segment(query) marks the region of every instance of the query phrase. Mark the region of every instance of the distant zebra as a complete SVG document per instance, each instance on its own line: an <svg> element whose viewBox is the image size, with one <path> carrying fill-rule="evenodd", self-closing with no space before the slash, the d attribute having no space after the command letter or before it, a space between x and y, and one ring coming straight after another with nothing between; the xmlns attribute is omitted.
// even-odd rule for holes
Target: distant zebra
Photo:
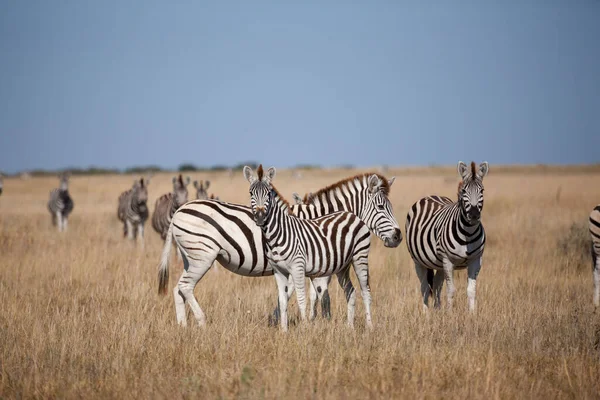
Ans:
<svg viewBox="0 0 600 400"><path fill-rule="evenodd" d="M132 188L124 192L119 196L118 203L118 208L117 215L119 220L124 223L124 235L133 240L139 237L143 244L144 225L149 215L147 204L148 196L147 188L149 184L149 179L140 178L139 181L135 180Z"/></svg>
<svg viewBox="0 0 600 400"><path fill-rule="evenodd" d="M483 178L487 175L489 167L487 161L477 167L473 161L470 168L462 162L458 162L458 172L462 180L458 188L458 202L453 202L450 198L439 196L428 196L415 203L408 212L406 223L406 241L409 252L415 264L415 269L421 285L421 291L425 308L427 307L429 295L434 294L436 308L441 306L440 296L444 278L447 283L447 306L452 307L454 291L453 270L467 268L468 274L468 283L467 292L469 309L475 312L476 280L480 270L485 241L485 233L480 220L483 203Z"/></svg>
<svg viewBox="0 0 600 400"><path fill-rule="evenodd" d="M60 180L60 186L50 191L48 204L46 204L51 215L53 226L58 226L58 232L67 231L68 219L69 214L73 211L74 203L68 191L69 177L69 173L64 173L59 176Z"/></svg>
<svg viewBox="0 0 600 400"><path fill-rule="evenodd" d="M210 181L206 180L208 181L205 182L201 180L199 183L196 179L193 184L196 189L196 199L200 200L204 200L209 198L209 196L207 190L210 185Z"/></svg>
<svg viewBox="0 0 600 400"><path fill-rule="evenodd" d="M600 306L600 203L591 211L589 219L589 226L592 242L591 247L591 251L593 263L592 267L593 271L594 289L594 293L593 302L596 307Z"/></svg>
<svg viewBox="0 0 600 400"><path fill-rule="evenodd" d="M3 190L3 177L1 173L0 175L0 195L2 194Z"/></svg>
<svg viewBox="0 0 600 400"><path fill-rule="evenodd" d="M350 280L350 264L352 264L360 284L365 310L367 327L372 328L371 314L370 310L371 298L369 282L368 259L370 247L370 232L368 226L354 214L343 211L337 212L315 219L301 219L291 213L291 206L278 192L271 182L275 175L275 168L271 167L264 175L262 165L259 165L256 176L249 166L244 167L244 174L250 185L251 207L256 224L262 228L269 250L269 258L277 267L274 272L278 288L281 313L280 323L283 331L288 330L287 312L288 292L287 283L291 275L296 291L297 298L302 321L306 319L305 276L319 277L336 275L340 284L343 288L348 302L348 325L353 326L355 302L355 292ZM393 229L383 234L394 235Z"/></svg>
<svg viewBox="0 0 600 400"><path fill-rule="evenodd" d="M177 177L173 177L173 192L163 195L156 200L155 207L152 217L152 226L156 232L160 234L162 239L165 240L170 223L173 215L177 209L188 201L188 193L187 186L191 180L188 176L184 184L184 182L181 174Z"/></svg>
<svg viewBox="0 0 600 400"><path fill-rule="evenodd" d="M273 266L267 259L267 249L262 230L256 224L250 207L246 206L207 200L198 200L189 202L177 210L172 219L159 266L159 294L166 294L169 276L169 256L173 239L182 253L185 269L173 291L178 324L186 325L185 301L189 303L199 325L205 325L205 316L193 294L195 286L216 260L225 268L239 275L256 277L273 275ZM402 238L398 224L395 219L388 196L393 179L389 181L379 174L360 174L340 181L319 191L309 198L308 205L294 205L291 211L303 218L313 218L337 211L350 211L366 222L375 234L385 241L386 247L397 247ZM331 277L313 278L310 288L311 318L315 317L317 297L322 301L323 315L330 315L327 288ZM293 285L289 286L288 296L292 295Z"/></svg>

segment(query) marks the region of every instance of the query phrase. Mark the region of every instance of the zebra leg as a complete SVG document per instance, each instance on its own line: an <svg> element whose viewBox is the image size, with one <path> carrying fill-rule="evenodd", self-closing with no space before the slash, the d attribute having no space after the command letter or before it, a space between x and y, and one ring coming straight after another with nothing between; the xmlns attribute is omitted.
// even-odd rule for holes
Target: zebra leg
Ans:
<svg viewBox="0 0 600 400"><path fill-rule="evenodd" d="M288 316L287 312L288 300L288 295L286 291L289 276L286 275L282 272L276 269L274 272L278 289L278 304L280 308L280 327L283 332L288 332Z"/></svg>
<svg viewBox="0 0 600 400"><path fill-rule="evenodd" d="M126 220L125 225L125 231L127 235L128 239L133 240L134 238L134 234L135 234L133 225L130 220Z"/></svg>
<svg viewBox="0 0 600 400"><path fill-rule="evenodd" d="M593 252L594 270L593 268L594 288L594 293L593 302L596 307L600 306L600 257Z"/></svg>
<svg viewBox="0 0 600 400"><path fill-rule="evenodd" d="M467 287L468 305L470 311L475 313L476 307L476 280L480 270L481 266L481 256L471 262L468 266L468 283Z"/></svg>
<svg viewBox="0 0 600 400"><path fill-rule="evenodd" d="M143 223L139 223L137 227L138 235L137 233L137 238L139 241L141 245L141 247L144 247L144 225Z"/></svg>
<svg viewBox="0 0 600 400"><path fill-rule="evenodd" d="M63 231L67 231L68 222L68 218L69 217L65 216L63 218Z"/></svg>
<svg viewBox="0 0 600 400"><path fill-rule="evenodd" d="M433 283L433 288L432 288L434 299L434 308L438 309L441 308L441 294L443 286L444 280L444 271L437 270L439 271L435 271L435 273Z"/></svg>
<svg viewBox="0 0 600 400"><path fill-rule="evenodd" d="M301 321L306 321L306 305L305 272L305 268L303 264L296 262L290 269L296 292L297 301L300 312Z"/></svg>
<svg viewBox="0 0 600 400"><path fill-rule="evenodd" d="M317 291L315 287L315 284L312 278L310 279L309 292L309 299L310 303L309 308L309 320L313 321L316 317L317 307Z"/></svg>
<svg viewBox="0 0 600 400"><path fill-rule="evenodd" d="M454 267L452 263L446 258L444 258L443 262L444 274L447 285L447 306L451 309L453 305L453 300L454 294L456 290L453 279Z"/></svg>
<svg viewBox="0 0 600 400"><path fill-rule="evenodd" d="M423 309L426 310L428 309L428 303L431 290L430 287L427 276L428 274L428 269L422 266L415 261L415 268L417 276L420 282L420 292L422 296L423 300Z"/></svg>
<svg viewBox="0 0 600 400"><path fill-rule="evenodd" d="M350 268L348 267L341 272L337 274L338 281L341 287L343 288L347 302L347 325L351 328L353 328L354 321L355 309L356 294L349 275Z"/></svg>
<svg viewBox="0 0 600 400"><path fill-rule="evenodd" d="M269 317L269 323L268 321L269 326L275 326L279 324L280 312L280 305L279 300L275 308L271 317ZM288 303L295 289L291 275L289 275L288 278L285 289L285 293L287 294L287 299ZM276 269L273 267L274 271Z"/></svg>
<svg viewBox="0 0 600 400"><path fill-rule="evenodd" d="M178 285L176 285L173 290L174 299L176 312L177 322L180 326L187 326L187 319L185 307L185 298L183 294L180 290ZM183 256L184 272L180 278L180 282L182 280L185 273L189 268L189 262L187 257ZM178 246L175 247L180 251Z"/></svg>
<svg viewBox="0 0 600 400"><path fill-rule="evenodd" d="M202 328L206 323L206 317L198 303L194 295L194 289L197 284L211 267L214 257L203 260L195 260L189 261L184 253L184 267L185 269L178 283L178 287L179 291L183 296L185 300L190 306L198 323Z"/></svg>
<svg viewBox="0 0 600 400"><path fill-rule="evenodd" d="M62 226L63 228L62 221L62 215L60 211L57 211L56 214L57 223L58 227L58 231L61 232L62 232Z"/></svg>
<svg viewBox="0 0 600 400"><path fill-rule="evenodd" d="M355 258L353 262L354 270L359 282L361 288L361 292L365 308L366 320L366 325L368 329L373 329L372 319L370 305L371 307L371 295L369 281L369 273L367 260L365 256Z"/></svg>
<svg viewBox="0 0 600 400"><path fill-rule="evenodd" d="M328 291L328 287L331 281L332 276L328 276L324 277L314 278L313 283L317 292L317 296L321 303L322 317L327 319L331 319L330 300Z"/></svg>

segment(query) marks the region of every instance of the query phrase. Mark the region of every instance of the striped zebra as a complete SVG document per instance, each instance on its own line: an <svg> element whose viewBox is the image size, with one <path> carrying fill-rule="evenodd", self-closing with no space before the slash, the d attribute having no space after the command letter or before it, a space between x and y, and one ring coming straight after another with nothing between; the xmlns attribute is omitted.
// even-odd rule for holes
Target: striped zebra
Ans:
<svg viewBox="0 0 600 400"><path fill-rule="evenodd" d="M60 184L58 188L51 190L49 196L49 200L47 204L48 209L51 215L53 226L57 226L59 232L66 231L68 223L68 217L73 210L74 206L74 203L69 193L68 188L70 174L64 173L59 176L60 180Z"/></svg>
<svg viewBox="0 0 600 400"><path fill-rule="evenodd" d="M458 201L454 202L447 197L437 196L424 197L415 203L408 212L406 223L406 241L409 252L414 262L417 275L420 281L424 307L427 308L429 295L434 294L436 309L441 306L440 297L444 279L447 283L447 297L448 307L451 307L455 290L453 279L453 270L467 268L468 278L467 292L469 309L475 312L476 280L480 270L485 241L485 233L480 220L484 201L483 196L484 190L482 180L487 175L489 168L487 161L477 167L473 161L469 168L464 162L458 162L458 172L462 180L458 187Z"/></svg>
<svg viewBox="0 0 600 400"><path fill-rule="evenodd" d="M251 209L256 223L262 230L269 248L268 257L275 265L274 272L278 288L278 298L281 309L281 330L287 331L288 278L291 276L295 288L301 319L306 321L305 276L320 277L336 275L340 284L344 290L348 304L348 325L353 326L356 293L350 282L350 264L352 264L360 285L365 309L367 327L372 328L370 305L371 299L369 282L368 259L370 248L370 231L366 223L352 213L343 211L332 213L316 219L302 219L292 214L290 205L279 193L272 184L276 168L270 167L264 175L262 165L259 165L256 175L249 166L244 167L244 174L250 185ZM378 226L372 226L379 236L386 239L396 233L392 230L380 232Z"/></svg>
<svg viewBox="0 0 600 400"><path fill-rule="evenodd" d="M143 244L144 225L149 215L147 204L148 196L147 188L149 184L149 179L140 178L139 180L135 180L132 188L122 193L119 197L117 215L119 220L124 223L124 235L133 240L139 237Z"/></svg>
<svg viewBox="0 0 600 400"><path fill-rule="evenodd" d="M592 242L591 249L593 264L594 293L593 302L596 307L600 306L600 205L597 205L592 211L589 218L589 226Z"/></svg>
<svg viewBox="0 0 600 400"><path fill-rule="evenodd" d="M195 286L217 259L224 268L239 275L252 277L269 276L273 275L273 266L267 259L267 248L262 231L256 224L250 207L246 206L207 200L196 200L188 203L177 210L172 219L159 266L159 294L166 294L169 276L169 259L172 239L182 253L185 269L173 291L178 324L186 325L185 302L189 303L199 324L205 325L205 316L193 294ZM385 245L389 247L397 247L402 239L400 230L395 218L388 198L390 187L394 180L388 180L378 174L362 174L338 182L319 191L310 197L310 201L315 203L293 206L292 211L301 218L313 218L337 211L351 211L370 226L376 226L374 232L385 240ZM312 278L310 287L311 318L315 318L317 297L321 300L324 315L330 315L327 288L331 277ZM290 282L288 297L292 294L294 287ZM387 237L379 232L391 230Z"/></svg>
<svg viewBox="0 0 600 400"><path fill-rule="evenodd" d="M185 183L181 174L177 177L173 177L173 192L163 195L156 200L155 207L152 217L152 226L156 232L160 234L162 239L165 240L170 223L173 215L177 209L188 201L188 193L187 186L190 182L190 177L187 177Z"/></svg>
<svg viewBox="0 0 600 400"><path fill-rule="evenodd" d="M206 180L208 181L205 182L201 180L199 183L196 179L193 184L196 189L196 199L200 200L204 200L209 198L207 190L210 185L210 181Z"/></svg>

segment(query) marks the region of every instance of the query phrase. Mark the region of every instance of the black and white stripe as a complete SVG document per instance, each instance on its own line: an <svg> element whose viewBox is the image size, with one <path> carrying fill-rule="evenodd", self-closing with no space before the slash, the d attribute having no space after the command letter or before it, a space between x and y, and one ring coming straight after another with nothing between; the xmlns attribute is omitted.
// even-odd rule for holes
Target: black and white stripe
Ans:
<svg viewBox="0 0 600 400"><path fill-rule="evenodd" d="M600 203L591 211L589 219L589 228L592 241L591 246L591 251L593 264L592 267L593 271L594 289L593 303L596 307L600 306Z"/></svg>
<svg viewBox="0 0 600 400"><path fill-rule="evenodd" d="M170 244L173 239L184 256L185 270L174 290L177 320L181 325L186 325L185 302L189 302L198 322L202 325L205 320L204 315L192 293L195 287L216 259L225 268L239 275L256 277L273 275L273 265L267 261L267 249L261 229L255 224L251 209L246 206L207 200L189 202L177 210L172 219L160 263L159 278L159 293L164 294L168 283ZM295 205L291 211L303 218L321 216L326 208L329 212L342 211L351 211L361 218L372 217L366 224L391 247L397 247L401 240L400 230L394 217L388 197L390 186L394 179L389 181L377 174L363 174L339 182L321 190L311 197L309 201L315 201L317 205ZM311 319L316 312L316 298L321 297L324 315L329 315L327 287L331 277L313 278L310 288ZM391 231L386 232L376 224L392 227ZM292 295L293 287L290 282L288 295ZM374 207L378 212L371 212ZM378 218L382 214L386 218Z"/></svg>
<svg viewBox="0 0 600 400"><path fill-rule="evenodd" d="M69 178L69 174L66 173L59 176L60 180L60 187L54 189L50 192L49 199L47 206L52 218L52 224L57 227L60 232L67 230L68 218L74 207L74 203L68 191Z"/></svg>
<svg viewBox="0 0 600 400"><path fill-rule="evenodd" d="M133 240L138 237L143 241L144 226L149 214L147 205L148 195L147 188L149 184L149 179L140 178L139 180L135 180L132 188L124 192L119 196L118 203L118 209L117 214L118 218L124 225L124 235Z"/></svg>
<svg viewBox="0 0 600 400"><path fill-rule="evenodd" d="M170 223L173 215L177 209L188 201L188 193L187 186L190 181L190 177L186 178L185 183L181 174L177 177L173 177L173 192L163 195L156 200L155 207L152 217L152 226L156 232L160 234L162 239L165 240Z"/></svg>
<svg viewBox="0 0 600 400"><path fill-rule="evenodd" d="M370 308L371 299L369 283L368 258L370 247L370 232L365 222L352 213L343 211L337 212L315 219L301 219L291 213L291 206L282 197L271 183L275 175L275 168L271 168L264 174L260 165L256 176L251 168L246 166L244 170L244 175L250 183L251 209L257 225L261 227L269 249L268 258L276 265L274 273L277 281L281 311L281 329L287 332L287 283L291 275L296 291L302 321L306 319L305 276L318 277L336 275L345 292L348 303L348 324L353 327L355 299L355 291L350 283L349 268L351 263L360 283L365 309L367 326L372 327Z"/></svg>
<svg viewBox="0 0 600 400"><path fill-rule="evenodd" d="M458 162L458 171L462 181L459 185L457 203L443 196L430 196L423 198L414 204L409 211L406 222L406 242L420 281L424 305L427 308L429 295L434 294L436 307L440 307L440 293L445 279L447 283L447 296L448 306L451 307L455 288L453 280L453 270L467 268L468 272L468 286L467 290L469 309L475 311L476 280L481 267L481 261L485 243L485 233L480 220L483 203L483 189L482 179L488 174L488 162L481 163L478 168L472 162L470 168L462 162Z"/></svg>

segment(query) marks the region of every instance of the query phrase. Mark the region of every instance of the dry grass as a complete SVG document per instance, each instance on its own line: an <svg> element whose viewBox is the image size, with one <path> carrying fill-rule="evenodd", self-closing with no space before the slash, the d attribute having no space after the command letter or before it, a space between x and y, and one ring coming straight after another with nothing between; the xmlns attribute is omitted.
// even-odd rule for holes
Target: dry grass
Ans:
<svg viewBox="0 0 600 400"><path fill-rule="evenodd" d="M210 321L206 329L176 327L172 296L157 297L156 267L163 243L148 224L145 251L121 239L122 230L115 217L117 195L131 185L132 177L72 177L71 190L76 203L68 233L60 235L53 230L45 206L48 190L56 184L55 178L6 179L0 207L0 397L121 398L440 398L597 398L600 391L600 316L592 307L591 261L570 234L571 226L585 220L592 207L600 201L599 172L495 173L493 167L486 181L486 203L482 217L489 239L478 287L478 315L466 313L465 272L457 273L458 289L455 309L421 313L417 291L417 280L404 243L398 249L386 249L377 240L371 254L374 332L365 331L363 307L359 299L355 331L345 328L345 300L336 282L332 287L333 320L292 326L288 335L267 327L267 317L275 302L276 290L273 278L241 278L221 268L210 271L195 292ZM390 170L398 176L390 195L402 227L409 206L422 195L437 193L454 196L457 182L451 169L419 174ZM312 191L357 171L305 171L303 180L293 180L289 171L281 171L275 180L283 194ZM247 186L240 173L232 180L217 173L197 177L212 180L212 190L224 200L248 203ZM155 175L150 187L151 202L170 188L171 175ZM173 260L171 272L177 276L182 267Z"/></svg>

